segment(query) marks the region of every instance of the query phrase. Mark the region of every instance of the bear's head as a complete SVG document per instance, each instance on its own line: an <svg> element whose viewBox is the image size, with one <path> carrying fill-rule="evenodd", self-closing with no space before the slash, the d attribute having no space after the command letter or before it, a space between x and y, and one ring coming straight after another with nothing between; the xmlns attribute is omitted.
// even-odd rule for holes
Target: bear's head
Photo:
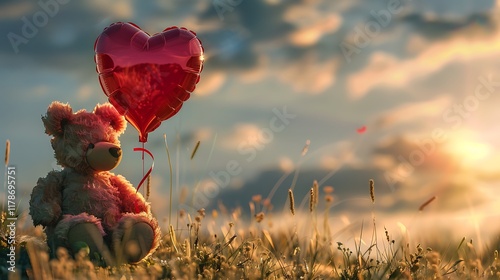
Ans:
<svg viewBox="0 0 500 280"><path fill-rule="evenodd" d="M82 109L74 114L69 104L66 104L56 101L49 105L46 116L42 116L42 120L45 127L45 132L52 137L51 142L58 164L64 167L69 167L80 173L90 173L110 170L117 166L121 159L121 150L118 136L124 132L126 127L126 122L123 116L121 116L111 104L107 103L96 106L93 112L88 112Z"/></svg>

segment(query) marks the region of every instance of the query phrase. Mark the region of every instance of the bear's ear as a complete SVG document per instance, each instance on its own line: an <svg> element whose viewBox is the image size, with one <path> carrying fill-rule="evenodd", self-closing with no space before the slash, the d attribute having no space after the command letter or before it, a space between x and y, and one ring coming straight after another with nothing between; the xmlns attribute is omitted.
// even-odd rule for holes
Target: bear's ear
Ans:
<svg viewBox="0 0 500 280"><path fill-rule="evenodd" d="M109 103L106 103L102 104L98 104L95 108L93 113L100 117L103 121L108 122L109 122L110 126L119 134L123 133L125 131L126 127L126 121L124 117L120 115L114 107Z"/></svg>
<svg viewBox="0 0 500 280"><path fill-rule="evenodd" d="M41 117L45 128L45 133L49 135L56 136L62 136L64 131L64 126L70 121L73 116L72 108L69 104L65 104L58 101L54 101L48 107L46 115Z"/></svg>

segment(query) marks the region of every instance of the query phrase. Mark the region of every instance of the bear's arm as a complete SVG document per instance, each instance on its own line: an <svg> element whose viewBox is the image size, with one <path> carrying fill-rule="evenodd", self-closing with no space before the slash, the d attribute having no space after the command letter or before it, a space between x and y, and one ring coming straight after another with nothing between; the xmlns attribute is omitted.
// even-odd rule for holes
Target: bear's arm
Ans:
<svg viewBox="0 0 500 280"><path fill-rule="evenodd" d="M136 213L145 212L150 214L150 210L149 203L148 205L140 192L139 194L129 181L126 180L126 178L120 175L115 175L110 178L111 183L118 189L120 202L121 202L120 208L123 213Z"/></svg>
<svg viewBox="0 0 500 280"><path fill-rule="evenodd" d="M39 178L31 194L30 203L30 214L35 226L40 225L47 226L56 224L61 215L62 193L62 185L63 177L61 171L52 171L44 178Z"/></svg>

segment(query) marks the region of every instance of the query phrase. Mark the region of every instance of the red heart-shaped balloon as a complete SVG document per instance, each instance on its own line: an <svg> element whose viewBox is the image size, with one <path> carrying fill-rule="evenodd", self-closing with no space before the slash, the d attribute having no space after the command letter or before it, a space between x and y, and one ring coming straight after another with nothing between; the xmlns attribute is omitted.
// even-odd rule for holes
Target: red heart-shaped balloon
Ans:
<svg viewBox="0 0 500 280"><path fill-rule="evenodd" d="M132 23L125 23L119 22L110 25L100 34L95 43L95 60L100 83L103 90L110 102L139 132L139 141L146 142L148 133L154 130L165 120L173 116L181 109L183 102L188 100L198 81L203 67L203 48L195 33L184 28L172 27L166 29L162 32L151 36Z"/></svg>

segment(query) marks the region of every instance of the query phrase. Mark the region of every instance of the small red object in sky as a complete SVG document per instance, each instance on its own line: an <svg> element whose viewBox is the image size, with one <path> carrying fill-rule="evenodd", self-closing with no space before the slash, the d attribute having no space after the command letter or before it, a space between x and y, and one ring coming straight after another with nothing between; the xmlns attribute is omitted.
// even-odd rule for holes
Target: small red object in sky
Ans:
<svg viewBox="0 0 500 280"><path fill-rule="evenodd" d="M367 129L366 126L363 126L357 129L357 133L361 134L365 133Z"/></svg>

